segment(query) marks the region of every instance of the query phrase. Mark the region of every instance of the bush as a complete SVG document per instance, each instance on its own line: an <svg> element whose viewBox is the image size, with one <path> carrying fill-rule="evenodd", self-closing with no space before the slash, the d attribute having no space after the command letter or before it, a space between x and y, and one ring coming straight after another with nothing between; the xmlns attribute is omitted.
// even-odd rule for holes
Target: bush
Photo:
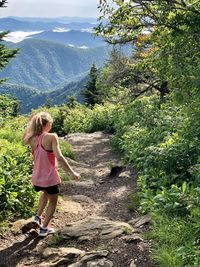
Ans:
<svg viewBox="0 0 200 267"><path fill-rule="evenodd" d="M35 193L31 184L31 169L32 161L30 157L30 153L27 148L23 146L19 143L12 143L6 140L0 139L1 146L0 151L0 211L0 220L8 219L9 216L20 215L27 216L31 214L35 199Z"/></svg>
<svg viewBox="0 0 200 267"><path fill-rule="evenodd" d="M83 105L78 105L74 108L69 110L65 117L63 131L64 129L65 134L77 132L87 132L89 133L97 131L102 131L113 132L114 128L113 127L113 115L116 108L114 105L110 104L106 104L102 105L95 105L93 109L90 108Z"/></svg>
<svg viewBox="0 0 200 267"><path fill-rule="evenodd" d="M159 265L158 266L166 267L170 266L175 267L186 267L184 266L190 267L199 266L199 245L197 244L196 233L192 221L183 219L178 217L169 216L162 212L156 212L153 216L153 230L149 235L148 233L149 238L154 239L153 256L156 261Z"/></svg>
<svg viewBox="0 0 200 267"><path fill-rule="evenodd" d="M114 116L114 121L113 125L116 132L113 142L114 147L123 152L126 161L134 164L138 173L138 184L139 190L136 201L140 204L139 210L142 212L150 212L156 220L154 220L154 228L153 232L154 244L154 248L153 255L160 266L192 266L199 266L199 246L200 242L199 238L200 230L200 197L199 181L200 173L200 150L199 146L200 136L200 123L199 98L189 100L186 106L180 106L171 99L159 108L157 97L144 97L124 106L119 107Z"/></svg>
<svg viewBox="0 0 200 267"><path fill-rule="evenodd" d="M105 131L109 133L113 133L114 131L114 125L113 127L114 119L114 113L116 109L116 106L111 104L105 103L107 104L101 105L95 105L95 106L89 114L88 121L89 121L88 126L87 132Z"/></svg>
<svg viewBox="0 0 200 267"><path fill-rule="evenodd" d="M60 140L59 144L60 143L61 150L64 157L68 157L74 160L75 160L75 152L74 154L73 149L71 145L65 140Z"/></svg>
<svg viewBox="0 0 200 267"><path fill-rule="evenodd" d="M68 113L66 115L64 121L63 129L66 134L70 133L81 132L86 132L89 127L89 119L88 121L89 116L92 111L92 110L82 105L77 105L74 109L70 109Z"/></svg>

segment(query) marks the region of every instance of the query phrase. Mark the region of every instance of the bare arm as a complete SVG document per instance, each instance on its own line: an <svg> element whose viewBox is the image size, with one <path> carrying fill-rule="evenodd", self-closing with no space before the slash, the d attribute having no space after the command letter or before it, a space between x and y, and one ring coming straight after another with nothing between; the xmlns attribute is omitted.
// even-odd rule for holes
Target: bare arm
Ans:
<svg viewBox="0 0 200 267"><path fill-rule="evenodd" d="M69 173L77 180L81 179L80 178L80 175L74 171L70 165L69 164L65 157L63 156L61 151L60 149L58 137L55 133L55 135L53 135L52 142L52 148L55 155L58 161L64 170L65 171L68 173Z"/></svg>

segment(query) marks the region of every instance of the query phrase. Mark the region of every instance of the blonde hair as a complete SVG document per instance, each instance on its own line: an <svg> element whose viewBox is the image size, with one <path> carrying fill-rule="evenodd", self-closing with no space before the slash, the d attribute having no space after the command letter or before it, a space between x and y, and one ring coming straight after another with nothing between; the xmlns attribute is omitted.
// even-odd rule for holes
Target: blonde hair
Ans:
<svg viewBox="0 0 200 267"><path fill-rule="evenodd" d="M44 128L48 122L52 123L53 121L52 117L51 116L48 112L40 112L32 115L29 120L28 124L23 137L23 141L26 145L27 144L29 143L31 138L37 135L42 133Z"/></svg>

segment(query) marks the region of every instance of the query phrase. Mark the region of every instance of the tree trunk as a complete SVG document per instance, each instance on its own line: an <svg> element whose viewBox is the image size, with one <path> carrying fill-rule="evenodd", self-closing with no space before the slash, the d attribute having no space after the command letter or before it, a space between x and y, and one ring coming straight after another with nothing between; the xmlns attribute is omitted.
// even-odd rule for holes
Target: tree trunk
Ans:
<svg viewBox="0 0 200 267"><path fill-rule="evenodd" d="M164 82L162 82L160 89L160 104L164 103L164 101L165 95L169 93L168 86L168 82L166 81Z"/></svg>

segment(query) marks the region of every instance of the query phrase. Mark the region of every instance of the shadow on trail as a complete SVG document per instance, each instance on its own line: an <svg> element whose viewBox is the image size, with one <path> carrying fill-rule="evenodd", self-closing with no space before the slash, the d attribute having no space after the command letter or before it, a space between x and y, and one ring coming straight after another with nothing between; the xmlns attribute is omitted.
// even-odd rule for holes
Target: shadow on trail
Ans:
<svg viewBox="0 0 200 267"><path fill-rule="evenodd" d="M15 243L11 246L5 249L0 251L0 266L3 267L14 267L24 258L28 256L33 253L33 250L37 245L41 238L33 238L33 236L28 236L27 238L20 242Z"/></svg>
<svg viewBox="0 0 200 267"><path fill-rule="evenodd" d="M131 212L128 208L130 202L130 195L134 192L132 191L137 191L137 184L136 175L133 171L130 177L116 177L112 178L108 176L102 178L103 182L102 184L98 184L88 185L89 186L79 183L65 183L62 188L62 195L72 196L75 195L82 195L86 196L90 198L95 202L102 206L100 210L98 211L98 215L101 216L106 217L112 220L128 221L134 217L138 215L135 211Z"/></svg>

